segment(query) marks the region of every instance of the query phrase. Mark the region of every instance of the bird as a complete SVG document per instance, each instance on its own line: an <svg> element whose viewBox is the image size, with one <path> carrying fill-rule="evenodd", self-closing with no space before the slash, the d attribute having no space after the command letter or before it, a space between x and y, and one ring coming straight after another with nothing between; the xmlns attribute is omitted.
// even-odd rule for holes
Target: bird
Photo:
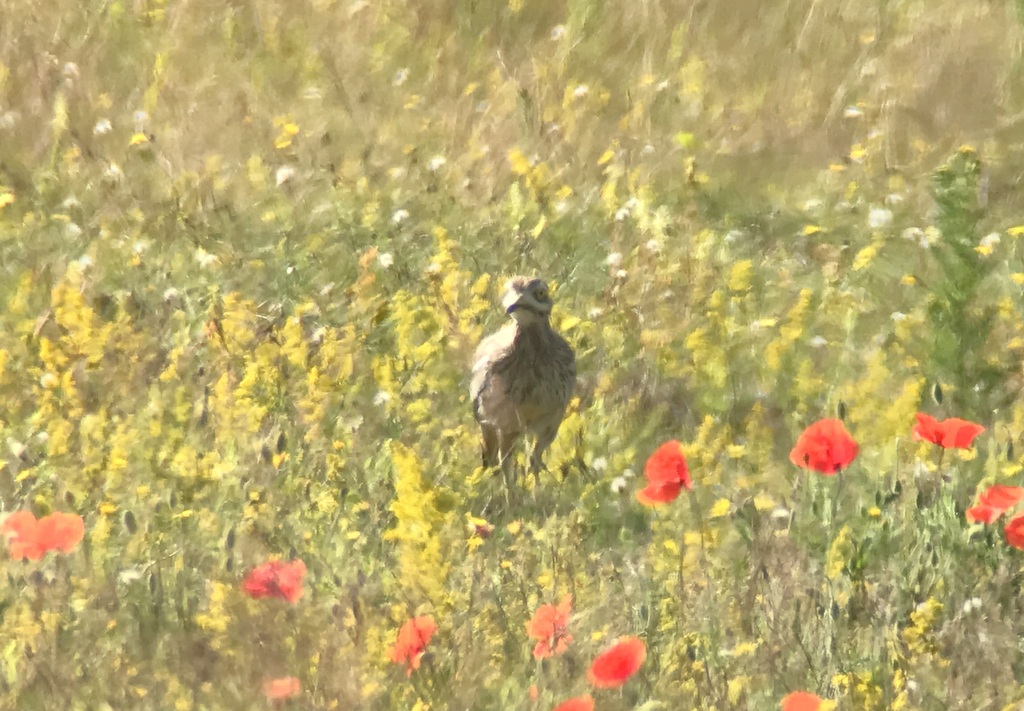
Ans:
<svg viewBox="0 0 1024 711"><path fill-rule="evenodd" d="M510 472L513 446L528 432L536 437L530 460L530 471L536 475L543 467L543 455L555 438L575 388L576 370L575 354L567 341L550 326L550 316L553 305L548 284L540 278L517 276L508 281L501 303L511 321L499 330L484 338L476 349L473 361L470 389L474 415L481 428L482 463L485 468L501 466L507 478Z"/></svg>

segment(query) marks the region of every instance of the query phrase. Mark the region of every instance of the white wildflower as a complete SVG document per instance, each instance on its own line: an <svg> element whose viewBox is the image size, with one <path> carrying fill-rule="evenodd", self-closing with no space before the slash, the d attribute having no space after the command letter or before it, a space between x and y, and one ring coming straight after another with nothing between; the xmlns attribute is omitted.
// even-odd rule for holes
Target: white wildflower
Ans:
<svg viewBox="0 0 1024 711"><path fill-rule="evenodd" d="M104 135L108 133L112 130L112 124L110 120L106 118L98 120L94 126L93 131L94 135Z"/></svg>
<svg viewBox="0 0 1024 711"><path fill-rule="evenodd" d="M111 162L104 172L104 177L108 183L120 183L124 177L124 173L118 164Z"/></svg>
<svg viewBox="0 0 1024 711"><path fill-rule="evenodd" d="M991 249L1000 243L1001 235L997 232L993 232L983 236L979 242L979 246Z"/></svg>
<svg viewBox="0 0 1024 711"><path fill-rule="evenodd" d="M874 207L870 209L868 219L868 224L871 229L878 230L883 229L891 224L893 217L892 212L885 208Z"/></svg>
<svg viewBox="0 0 1024 711"><path fill-rule="evenodd" d="M118 574L117 578L119 583L123 585L129 585L143 578L143 573L141 569L137 567L132 568L127 568L122 570Z"/></svg>
<svg viewBox="0 0 1024 711"><path fill-rule="evenodd" d="M396 210L392 213L391 220L392 224L398 225L402 223L407 220L411 216L408 210L400 208Z"/></svg>
<svg viewBox="0 0 1024 711"><path fill-rule="evenodd" d="M974 597L967 599L964 604L962 609L965 614L970 614L973 610L980 609L982 605L982 600L978 597Z"/></svg>
<svg viewBox="0 0 1024 711"><path fill-rule="evenodd" d="M394 258L392 254L387 252L383 252L378 254L378 262L382 268L387 269L391 267L394 263Z"/></svg>
<svg viewBox="0 0 1024 711"><path fill-rule="evenodd" d="M930 226L925 229L923 235L920 239L920 246L926 250L941 239L941 233L937 227Z"/></svg>
<svg viewBox="0 0 1024 711"><path fill-rule="evenodd" d="M278 187L292 179L296 172L294 167L290 166L282 166L277 169L275 174L276 184Z"/></svg>
<svg viewBox="0 0 1024 711"><path fill-rule="evenodd" d="M196 249L196 259L201 267L206 268L213 266L219 261L217 255L210 253L201 247Z"/></svg>
<svg viewBox="0 0 1024 711"><path fill-rule="evenodd" d="M558 24L553 27L550 33L550 39L553 41L557 41L561 39L566 36L567 32L567 27L563 24Z"/></svg>
<svg viewBox="0 0 1024 711"><path fill-rule="evenodd" d="M79 77L80 75L80 71L78 65L73 62L66 62L62 70L62 74L64 81L67 86L72 86Z"/></svg>
<svg viewBox="0 0 1024 711"><path fill-rule="evenodd" d="M610 486L613 493L618 494L622 493L628 486L628 482L626 478L622 476L618 476L612 480Z"/></svg>

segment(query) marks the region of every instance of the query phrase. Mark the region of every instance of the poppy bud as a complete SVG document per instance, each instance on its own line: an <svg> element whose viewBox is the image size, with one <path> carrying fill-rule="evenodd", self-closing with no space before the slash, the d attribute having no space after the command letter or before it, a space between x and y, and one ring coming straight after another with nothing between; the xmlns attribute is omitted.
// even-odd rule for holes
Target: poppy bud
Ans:
<svg viewBox="0 0 1024 711"><path fill-rule="evenodd" d="M937 382L933 385L932 392L932 396L937 405L941 405L943 401L943 391L940 384Z"/></svg>
<svg viewBox="0 0 1024 711"><path fill-rule="evenodd" d="M1006 456L1007 460L1012 460L1014 455L1014 449L1012 440L1007 442L1006 451Z"/></svg>
<svg viewBox="0 0 1024 711"><path fill-rule="evenodd" d="M847 416L847 407L845 401L841 400L837 403L836 412L837 418L841 420L845 421Z"/></svg>
<svg viewBox="0 0 1024 711"><path fill-rule="evenodd" d="M136 519L133 513L129 510L125 510L122 520L125 528L129 534L134 534L138 528Z"/></svg>

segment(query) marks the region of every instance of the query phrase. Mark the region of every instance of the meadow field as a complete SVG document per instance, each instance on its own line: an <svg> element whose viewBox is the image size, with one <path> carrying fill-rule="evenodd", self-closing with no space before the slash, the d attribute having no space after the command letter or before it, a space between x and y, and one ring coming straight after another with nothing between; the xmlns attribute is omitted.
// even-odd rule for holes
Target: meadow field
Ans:
<svg viewBox="0 0 1024 711"><path fill-rule="evenodd" d="M4 0L0 27L0 709L162 710L267 708L360 710L991 709L1024 709L1024 445L1024 196L1024 2L1020 0L714 0L558 1L482 0ZM523 448L514 485L483 468L467 385L474 345L505 322L500 290L513 274L542 275L554 291L553 324L577 351L577 391L541 474L527 475Z"/></svg>

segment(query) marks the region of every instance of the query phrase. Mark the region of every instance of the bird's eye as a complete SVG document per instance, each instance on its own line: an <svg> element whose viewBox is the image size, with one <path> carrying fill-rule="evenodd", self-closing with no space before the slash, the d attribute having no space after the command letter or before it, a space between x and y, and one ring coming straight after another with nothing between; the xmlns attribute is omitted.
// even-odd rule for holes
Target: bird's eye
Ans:
<svg viewBox="0 0 1024 711"><path fill-rule="evenodd" d="M545 289L539 289L534 292L536 298L541 301L544 301L548 299L548 291Z"/></svg>

